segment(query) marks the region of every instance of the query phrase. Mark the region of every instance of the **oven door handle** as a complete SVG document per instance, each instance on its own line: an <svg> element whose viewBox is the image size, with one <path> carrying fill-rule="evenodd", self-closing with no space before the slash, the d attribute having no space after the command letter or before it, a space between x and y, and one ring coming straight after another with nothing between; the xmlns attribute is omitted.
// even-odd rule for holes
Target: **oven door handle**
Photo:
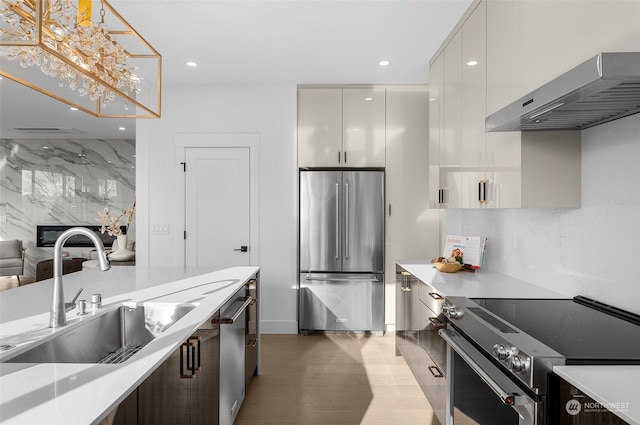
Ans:
<svg viewBox="0 0 640 425"><path fill-rule="evenodd" d="M474 371L492 390L502 401L505 405L512 406L517 406L528 405L532 403L528 397L519 395L514 393L510 393L502 388L496 381L489 376L465 350L454 338L459 337L457 333L449 329L441 329L439 332L440 335L447 343Z"/></svg>

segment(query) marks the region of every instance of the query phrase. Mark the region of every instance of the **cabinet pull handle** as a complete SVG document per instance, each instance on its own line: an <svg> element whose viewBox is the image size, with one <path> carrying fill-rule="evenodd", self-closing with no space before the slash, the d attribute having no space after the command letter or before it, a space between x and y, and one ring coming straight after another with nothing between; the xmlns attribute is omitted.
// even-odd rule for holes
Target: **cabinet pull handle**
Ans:
<svg viewBox="0 0 640 425"><path fill-rule="evenodd" d="M199 336L193 336L189 339L193 345L193 357L195 357L194 368L194 370L199 371L201 370L201 342L202 338ZM196 350L197 348L197 352L196 354Z"/></svg>
<svg viewBox="0 0 640 425"><path fill-rule="evenodd" d="M486 180L480 180L478 184L478 199L479 203L484 204L488 203L487 189L487 185L489 181L485 179Z"/></svg>
<svg viewBox="0 0 640 425"><path fill-rule="evenodd" d="M428 367L429 370L433 376L433 377L438 378L443 378L444 376L437 366L433 365ZM434 371L435 369L435 373Z"/></svg>
<svg viewBox="0 0 640 425"><path fill-rule="evenodd" d="M436 327L443 327L446 325L436 317L428 317L428 320Z"/></svg>
<svg viewBox="0 0 640 425"><path fill-rule="evenodd" d="M347 164L347 151L344 151L344 164Z"/></svg>
<svg viewBox="0 0 640 425"><path fill-rule="evenodd" d="M195 356L195 347L193 341L189 339L181 345L180 350L180 377L187 379L193 379L196 377ZM185 350L186 352L186 371L184 367L185 363Z"/></svg>
<svg viewBox="0 0 640 425"><path fill-rule="evenodd" d="M244 311L251 303L253 299L251 296L246 296L248 297L244 297L244 300L241 298L238 299L244 301L243 303L234 314L229 317L225 317L220 319L221 324L233 324Z"/></svg>
<svg viewBox="0 0 640 425"><path fill-rule="evenodd" d="M257 339L253 338L252 338L248 341L247 346L247 347L254 348L257 346Z"/></svg>
<svg viewBox="0 0 640 425"><path fill-rule="evenodd" d="M441 300L444 298L441 295L435 292L430 292L428 293L433 299L437 300Z"/></svg>

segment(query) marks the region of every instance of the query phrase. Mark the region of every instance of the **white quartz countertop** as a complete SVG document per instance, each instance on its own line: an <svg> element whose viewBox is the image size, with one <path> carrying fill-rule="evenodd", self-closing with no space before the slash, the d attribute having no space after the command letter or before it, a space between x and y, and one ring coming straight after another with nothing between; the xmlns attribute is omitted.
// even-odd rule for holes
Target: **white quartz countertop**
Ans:
<svg viewBox="0 0 640 425"><path fill-rule="evenodd" d="M502 274L482 269L475 272L467 272L461 271L454 273L447 273L439 272L430 262L417 260L404 260L395 262L421 281L430 284L441 296L462 296L470 298L549 298L553 299L570 298L566 295Z"/></svg>
<svg viewBox="0 0 640 425"><path fill-rule="evenodd" d="M509 276L481 269L474 273L467 272L443 273L434 268L432 264L426 261L398 260L396 263L421 281L430 284L441 296L462 296L470 298L546 298L557 299L570 297ZM640 388L637 384L640 380L640 366L571 366L554 366L554 372L596 401L606 406L611 406L614 413L624 420L632 424L640 425Z"/></svg>
<svg viewBox="0 0 640 425"><path fill-rule="evenodd" d="M607 365L605 366L554 366L554 372L562 378L577 388L625 421L631 424L640 425L640 389L637 384L640 380L640 366L615 366Z"/></svg>
<svg viewBox="0 0 640 425"><path fill-rule="evenodd" d="M106 273L92 268L63 276L65 300L71 300L79 287L85 288L79 299L90 299L92 293L101 293L104 307L108 307L126 301L147 302L189 303L197 306L128 360L120 364L34 364L0 363L0 424L80 424L84 425L97 423L122 401L197 329L258 271L258 267L237 267L216 271L200 268L164 267L145 268L139 267L115 267ZM50 279L21 287L0 292L0 344L16 345L14 349L0 353L0 359L11 357L29 347L32 343L80 322L75 309L67 313L68 326L54 330L48 327L52 280Z"/></svg>

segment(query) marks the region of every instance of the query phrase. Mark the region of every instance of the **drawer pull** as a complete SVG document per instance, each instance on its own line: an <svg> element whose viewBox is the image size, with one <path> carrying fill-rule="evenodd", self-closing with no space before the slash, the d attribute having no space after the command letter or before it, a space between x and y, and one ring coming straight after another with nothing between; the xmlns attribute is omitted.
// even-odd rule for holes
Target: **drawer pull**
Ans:
<svg viewBox="0 0 640 425"><path fill-rule="evenodd" d="M437 366L429 366L428 368L432 375L436 378L443 378L444 376ZM435 369L435 373L434 371Z"/></svg>
<svg viewBox="0 0 640 425"><path fill-rule="evenodd" d="M429 317L428 320L436 327L443 327L446 325L436 317Z"/></svg>
<svg viewBox="0 0 640 425"><path fill-rule="evenodd" d="M428 293L433 299L437 300L441 300L444 298L441 295L435 292L430 292Z"/></svg>
<svg viewBox="0 0 640 425"><path fill-rule="evenodd" d="M180 378L194 379L196 376L196 372L199 368L196 364L196 348L199 348L199 341L193 341L191 338L180 346ZM185 352L186 354L186 371L184 367L185 363ZM198 355L199 358L199 352Z"/></svg>
<svg viewBox="0 0 640 425"><path fill-rule="evenodd" d="M247 347L252 348L256 348L257 344L257 339L253 338L249 339L249 340L247 344Z"/></svg>

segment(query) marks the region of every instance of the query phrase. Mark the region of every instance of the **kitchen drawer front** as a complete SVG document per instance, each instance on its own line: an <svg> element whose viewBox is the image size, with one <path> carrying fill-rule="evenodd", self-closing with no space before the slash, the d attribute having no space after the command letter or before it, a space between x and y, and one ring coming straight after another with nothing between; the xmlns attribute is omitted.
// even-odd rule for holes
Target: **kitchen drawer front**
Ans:
<svg viewBox="0 0 640 425"><path fill-rule="evenodd" d="M437 315L441 313L441 307L445 300L445 295L441 294L437 291L430 285L421 281L419 283L419 298L431 311Z"/></svg>
<svg viewBox="0 0 640 425"><path fill-rule="evenodd" d="M436 315L431 309L421 302L419 310L419 319L422 325L419 338L420 348L427 353L430 358L442 373L446 374L446 359L447 347L446 343L438 333L438 330L445 327L445 318L443 314Z"/></svg>
<svg viewBox="0 0 640 425"><path fill-rule="evenodd" d="M421 365L419 384L423 392L427 398L433 410L441 424L445 424L446 401L447 385L447 379L437 366L429 359Z"/></svg>

